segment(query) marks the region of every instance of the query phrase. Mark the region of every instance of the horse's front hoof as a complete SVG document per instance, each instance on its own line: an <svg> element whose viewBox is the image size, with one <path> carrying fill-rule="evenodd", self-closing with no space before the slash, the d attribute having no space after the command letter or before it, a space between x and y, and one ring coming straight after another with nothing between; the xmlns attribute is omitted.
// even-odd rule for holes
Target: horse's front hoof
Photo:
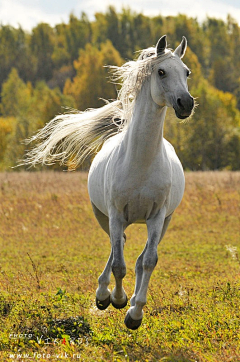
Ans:
<svg viewBox="0 0 240 362"><path fill-rule="evenodd" d="M139 328L141 324L142 320L142 318L138 320L131 319L133 318L131 317L129 311L126 315L124 322L127 328L130 329L135 330Z"/></svg>
<svg viewBox="0 0 240 362"><path fill-rule="evenodd" d="M101 301L97 298L96 299L96 304L97 308L101 310L105 310L109 305L111 301L110 298L110 294L105 300Z"/></svg>
<svg viewBox="0 0 240 362"><path fill-rule="evenodd" d="M120 304L115 303L112 299L111 302L114 308L119 309L120 309L124 308L127 304L128 300L127 295L126 298L124 302Z"/></svg>

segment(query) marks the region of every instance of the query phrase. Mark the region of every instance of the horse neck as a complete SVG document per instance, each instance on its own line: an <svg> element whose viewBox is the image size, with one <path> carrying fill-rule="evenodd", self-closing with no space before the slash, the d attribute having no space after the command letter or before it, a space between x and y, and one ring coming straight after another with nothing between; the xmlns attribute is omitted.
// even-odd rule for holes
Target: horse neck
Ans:
<svg viewBox="0 0 240 362"><path fill-rule="evenodd" d="M126 158L129 162L133 161L135 163L141 163L141 168L145 165L148 166L152 163L156 156L163 152L163 128L167 107L159 107L152 99L150 91L150 81L145 81L139 94L136 101L131 122L130 123L125 138L125 145L126 149L125 152Z"/></svg>

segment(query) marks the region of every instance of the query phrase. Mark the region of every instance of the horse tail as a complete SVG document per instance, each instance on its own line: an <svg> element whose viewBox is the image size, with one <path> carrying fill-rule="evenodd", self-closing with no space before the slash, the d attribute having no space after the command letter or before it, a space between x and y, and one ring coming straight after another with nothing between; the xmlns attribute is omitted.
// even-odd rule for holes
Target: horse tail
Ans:
<svg viewBox="0 0 240 362"><path fill-rule="evenodd" d="M51 165L58 162L62 165L66 165L70 162L75 168L81 164L90 155L99 151L105 141L119 132L123 126L123 112L121 102L117 100L107 104L100 108L96 109L89 109L84 112L80 112L58 115L48 123L35 135L26 141L26 143L37 142L36 146L26 153L26 156L20 165L36 166L38 164L47 165Z"/></svg>

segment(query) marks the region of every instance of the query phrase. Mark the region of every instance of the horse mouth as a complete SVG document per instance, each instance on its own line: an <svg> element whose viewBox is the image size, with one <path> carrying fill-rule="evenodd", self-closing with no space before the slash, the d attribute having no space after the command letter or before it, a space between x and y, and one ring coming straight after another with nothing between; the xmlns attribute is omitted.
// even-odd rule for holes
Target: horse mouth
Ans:
<svg viewBox="0 0 240 362"><path fill-rule="evenodd" d="M174 108L175 112L175 113L177 117L178 118L182 120L183 120L191 116L192 112L186 113L186 112L182 114L180 113L175 109Z"/></svg>
<svg viewBox="0 0 240 362"><path fill-rule="evenodd" d="M183 120L189 117L191 114L184 116L186 115L182 116L184 115L180 115L175 112L177 117L178 118L182 120Z"/></svg>

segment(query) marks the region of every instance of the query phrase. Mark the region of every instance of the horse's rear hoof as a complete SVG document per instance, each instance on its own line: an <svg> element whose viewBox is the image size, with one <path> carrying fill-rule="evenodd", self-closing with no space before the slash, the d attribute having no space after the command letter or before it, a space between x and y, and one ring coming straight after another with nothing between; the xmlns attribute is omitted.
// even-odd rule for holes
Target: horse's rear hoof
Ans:
<svg viewBox="0 0 240 362"><path fill-rule="evenodd" d="M126 299L123 303L119 304L114 303L112 299L111 302L114 308L119 309L125 308L124 307L127 305L128 299L126 295Z"/></svg>
<svg viewBox="0 0 240 362"><path fill-rule="evenodd" d="M126 315L124 322L127 328L130 329L134 330L138 329L141 324L142 320L142 318L138 320L136 320L132 319L129 312Z"/></svg>
<svg viewBox="0 0 240 362"><path fill-rule="evenodd" d="M101 301L97 298L96 299L96 304L97 308L101 310L105 310L109 305L111 301L110 298L110 294L105 300Z"/></svg>

